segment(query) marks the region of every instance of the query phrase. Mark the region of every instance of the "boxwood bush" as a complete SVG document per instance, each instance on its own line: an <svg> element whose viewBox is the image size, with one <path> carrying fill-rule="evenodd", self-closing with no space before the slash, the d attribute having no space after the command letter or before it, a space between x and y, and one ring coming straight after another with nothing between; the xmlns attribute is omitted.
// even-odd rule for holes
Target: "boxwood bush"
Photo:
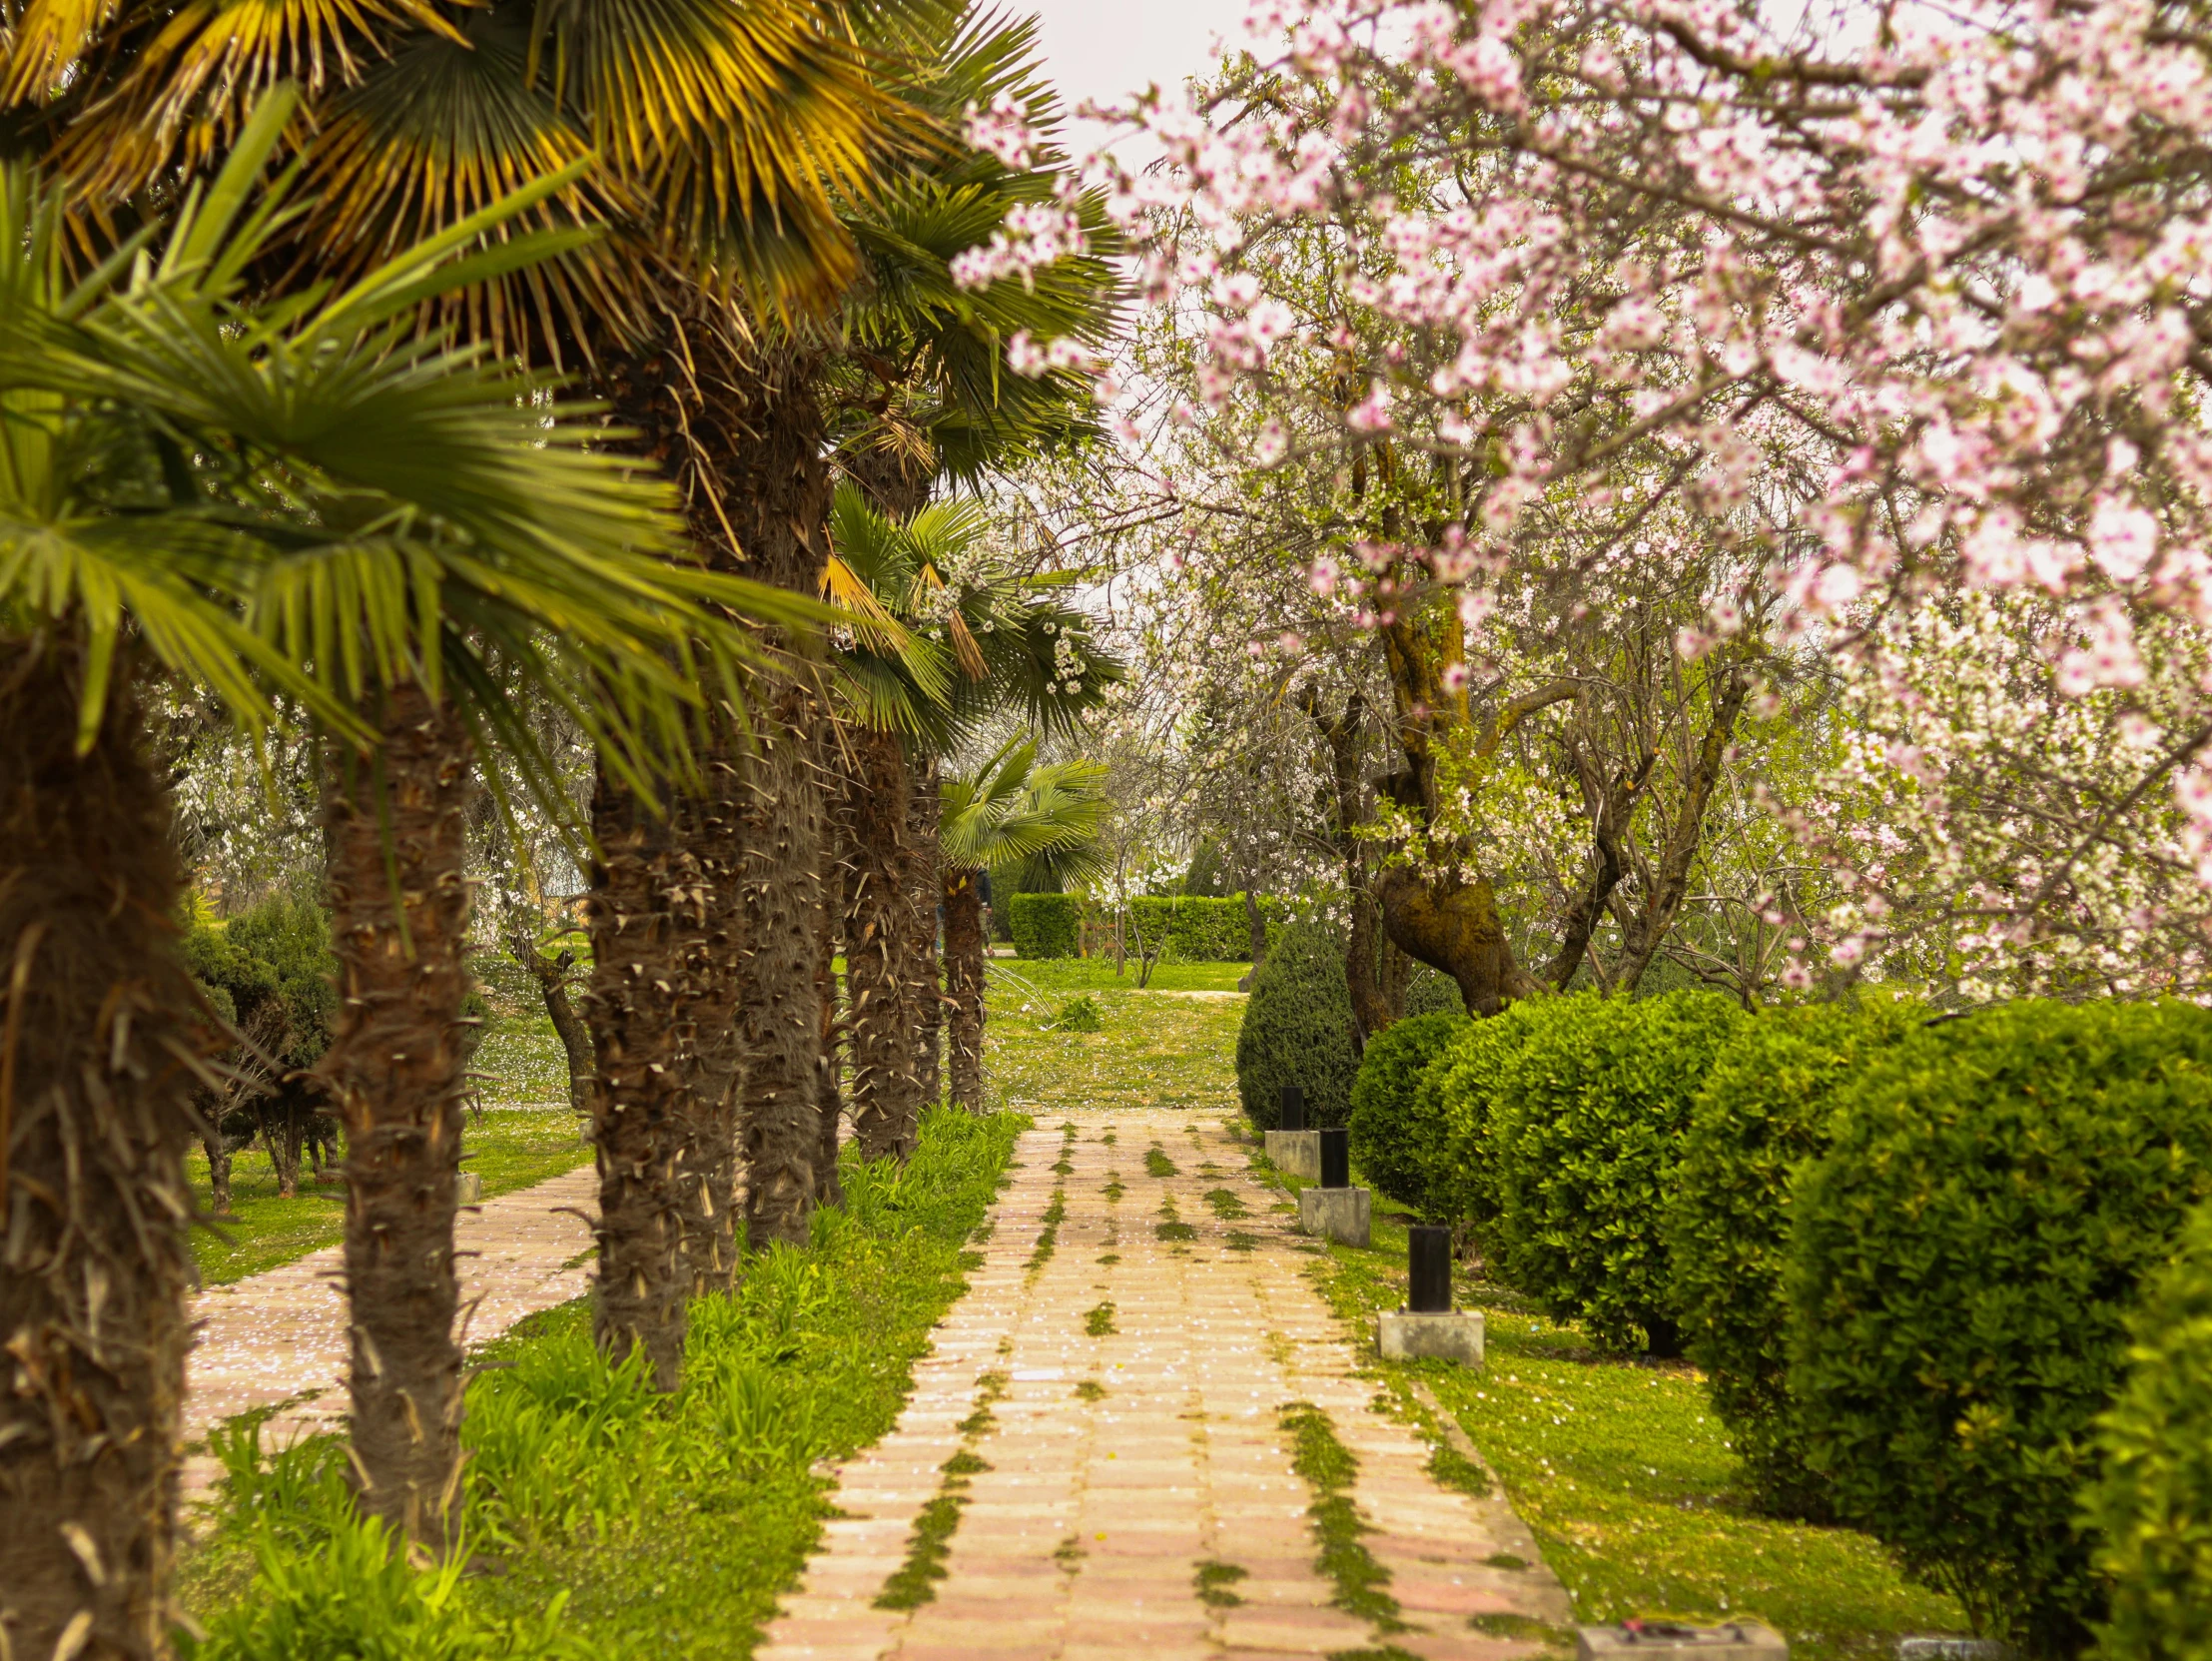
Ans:
<svg viewBox="0 0 2212 1661"><path fill-rule="evenodd" d="M1493 1153L1487 1143L1490 1109L1503 1065L1541 1023L1566 1008L1565 1000L1542 998L1517 1002L1496 1016L1462 1024L1424 1072L1416 1088L1415 1115L1434 1115L1443 1125L1446 1140L1431 1171L1426 1210L1436 1221L1469 1226L1486 1258L1495 1256L1495 1238L1488 1228L1499 1216Z"/></svg>
<svg viewBox="0 0 2212 1661"><path fill-rule="evenodd" d="M1260 1130L1277 1128L1281 1087L1293 1084L1303 1088L1308 1127L1344 1124L1350 1112L1350 1094L1357 1067L1353 1046L1353 1020L1340 946L1334 932L1317 924L1285 926L1255 976L1239 1033L1235 1059L1239 1094L1247 1119Z"/></svg>
<svg viewBox="0 0 2212 1661"><path fill-rule="evenodd" d="M1694 1100L1715 1057L1743 1016L1732 1001L1718 994L1686 991L1636 1002L1581 994L1556 999L1500 1067L1485 1135L1500 1204L1496 1238L1508 1278L1558 1318L1577 1320L1601 1349L1675 1354L1679 1346L1662 1226Z"/></svg>
<svg viewBox="0 0 2212 1661"><path fill-rule="evenodd" d="M1918 1031L1854 1087L1835 1122L1832 1148L1799 1178L1788 1274L1790 1381L1811 1462L1829 1476L1839 1512L1888 1542L1911 1572L1954 1593L1977 1620L2033 1657L2076 1654L2103 1607L2089 1536L2076 1525L2077 1494L2098 1469L2094 1423L2115 1398L2138 1284L2172 1254L2187 1209L2212 1192L2212 1014L2179 1004L2067 1007L2029 1000Z"/></svg>
<svg viewBox="0 0 2212 1661"><path fill-rule="evenodd" d="M1828 1149L1831 1122L1843 1093L1873 1060L1918 1027L1924 1009L1894 998L1869 997L1863 1001L1773 1010L1739 1023L1695 1100L1665 1226L1672 1305L1680 1320L1685 1351L1706 1374L1711 1397L1762 1503L1776 1511L1819 1518L1828 1513L1827 1482L1809 1469L1788 1392L1784 1275L1790 1237L1790 1184L1799 1167Z"/></svg>
<svg viewBox="0 0 2212 1661"><path fill-rule="evenodd" d="M2132 1326L2135 1341L2120 1396L2100 1421L2097 1443L2103 1469L2086 1496L2084 1521L2102 1540L2096 1564L2112 1584L2110 1619L2099 1632L2099 1652L2111 1661L2203 1661L2212 1655L2212 1206L2196 1210L2176 1259L2153 1278Z"/></svg>
<svg viewBox="0 0 2212 1661"><path fill-rule="evenodd" d="M1020 959L1047 959L1070 958L1079 955L1083 901L1080 896L1061 893L1016 893L1008 900L1007 919Z"/></svg>
<svg viewBox="0 0 2212 1661"><path fill-rule="evenodd" d="M1468 1023L1464 1016L1433 1012L1400 1020L1368 1040L1351 1092L1349 1124L1350 1154L1372 1187L1386 1197L1427 1213L1434 1171L1446 1154L1447 1126L1436 1096L1422 1096L1419 1087L1428 1067Z"/></svg>

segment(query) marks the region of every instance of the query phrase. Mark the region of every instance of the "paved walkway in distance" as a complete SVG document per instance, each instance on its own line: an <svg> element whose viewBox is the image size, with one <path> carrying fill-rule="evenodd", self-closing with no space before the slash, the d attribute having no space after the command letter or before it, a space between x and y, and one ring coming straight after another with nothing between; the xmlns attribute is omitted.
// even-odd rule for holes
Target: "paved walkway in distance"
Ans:
<svg viewBox="0 0 2212 1661"><path fill-rule="evenodd" d="M185 1432L188 1442L203 1439L211 1427L237 1414L319 1392L274 1416L263 1428L263 1446L276 1448L303 1431L327 1429L346 1409L346 1303L339 1286L343 1247L332 1246L238 1282L206 1288L194 1301L193 1318L201 1324L187 1362ZM589 1285L589 1263L574 1261L592 1246L590 1226L572 1212L596 1214L598 1178L591 1165L462 1211L455 1226L466 1339L475 1343L494 1337L531 1312L581 1295ZM187 1459L183 1482L188 1495L203 1491L221 1471L216 1461L203 1453Z"/></svg>
<svg viewBox="0 0 2212 1661"><path fill-rule="evenodd" d="M1080 1114L1072 1147L1057 1124L1026 1134L971 1288L944 1320L895 1431L844 1468L823 1548L769 1630L755 1661L1159 1661L1325 1655L1391 1646L1432 1661L1502 1661L1543 1651L1538 1636L1510 1637L1511 1619L1470 1626L1470 1616L1567 1620L1567 1598L1507 1502L1440 1488L1425 1473L1430 1448L1408 1427L1377 1412L1340 1326L1305 1277L1301 1240L1221 1128L1180 1112ZM1320 1406L1360 1465L1352 1495L1409 1630L1384 1632L1333 1607L1307 1513L1315 1495L1294 1469L1278 1409L1294 1401ZM932 1600L910 1610L878 1608L876 1599L907 1561L918 1517L948 1479L940 1469L965 1451L966 1497ZM1031 1267L1059 1185L1066 1211L1049 1257ZM1206 1196L1227 1189L1248 1216L1222 1219ZM1147 1176L1146 1151L1156 1142L1176 1175ZM1178 1243L1163 1203L1194 1236Z"/></svg>

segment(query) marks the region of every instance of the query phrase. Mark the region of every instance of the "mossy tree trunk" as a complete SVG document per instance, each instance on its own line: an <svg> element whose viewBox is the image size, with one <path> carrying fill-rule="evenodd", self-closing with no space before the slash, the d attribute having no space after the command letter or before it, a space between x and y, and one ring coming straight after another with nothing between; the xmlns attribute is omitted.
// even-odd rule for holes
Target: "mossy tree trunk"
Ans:
<svg viewBox="0 0 2212 1661"><path fill-rule="evenodd" d="M346 1127L347 1206L344 1253L351 1322L349 1384L354 1471L363 1507L434 1550L447 1543L459 1486L462 1352L455 1327L458 1299L453 1234L465 1080L468 923L467 802L472 780L471 742L457 713L410 682L385 690L373 715L381 745L373 758L334 747L325 769L329 895L340 998L332 1042L317 1071Z"/></svg>
<svg viewBox="0 0 2212 1661"><path fill-rule="evenodd" d="M570 1111L588 1121L590 1116L595 1064L589 1028L570 995L570 973L574 964L574 953L564 950L556 956L546 956L527 928L516 928L507 939L508 952L536 983L550 1022L562 1046L568 1073Z"/></svg>
<svg viewBox="0 0 2212 1661"><path fill-rule="evenodd" d="M136 691L123 664L89 750L76 753L82 656L48 636L0 641L0 1342L8 1350L0 1399L0 1602L14 1656L125 1661L167 1653L190 1266L185 1155L195 1130L196 1049L205 1030L173 937L182 886L164 786L148 760Z"/></svg>
<svg viewBox="0 0 2212 1661"><path fill-rule="evenodd" d="M952 1106L977 1114L984 1110L983 1044L985 1020L984 987L986 957L979 874L970 870L947 869L944 882L945 963L950 1022L950 1074Z"/></svg>

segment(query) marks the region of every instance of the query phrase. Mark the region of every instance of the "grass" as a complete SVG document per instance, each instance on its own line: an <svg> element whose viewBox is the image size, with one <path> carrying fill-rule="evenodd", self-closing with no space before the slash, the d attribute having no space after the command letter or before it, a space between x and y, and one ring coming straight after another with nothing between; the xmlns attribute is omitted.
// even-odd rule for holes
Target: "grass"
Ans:
<svg viewBox="0 0 2212 1661"><path fill-rule="evenodd" d="M1439 1361L1368 1362L1408 1417L1423 1417L1408 1385L1418 1378L1460 1422L1535 1534L1586 1623L1652 1615L1708 1624L1735 1618L1761 1618L1784 1632L1800 1661L1885 1656L1904 1632L1965 1631L1965 1615L1949 1598L1907 1581L1878 1542L1856 1531L1772 1519L1749 1508L1735 1458L1692 1368L1602 1357L1575 1330L1543 1318L1508 1288L1462 1280L1458 1300L1486 1311L1486 1366L1479 1372ZM1317 1282L1353 1330L1371 1330L1371 1312L1401 1303L1406 1273L1406 1217L1377 1210L1367 1250L1334 1244L1316 1260ZM1482 1480L1480 1469L1440 1447L1431 1473L1452 1486Z"/></svg>
<svg viewBox="0 0 2212 1661"><path fill-rule="evenodd" d="M1210 1607L1223 1608L1241 1606L1245 1600L1231 1588L1248 1576L1248 1571L1239 1565L1216 1561L1201 1561L1192 1576L1194 1591L1200 1601Z"/></svg>
<svg viewBox="0 0 2212 1661"><path fill-rule="evenodd" d="M1094 1336L1104 1336L1115 1333L1117 1329L1114 1321L1115 1305L1109 1301L1103 1301L1086 1312L1085 1327L1088 1334Z"/></svg>
<svg viewBox="0 0 2212 1661"><path fill-rule="evenodd" d="M1117 979L1110 958L1049 960L993 959L989 977L995 993L999 987L1024 984L1047 995L1136 991L1137 966L1132 961ZM1235 991L1237 981L1250 971L1249 963L1236 962L1157 963L1144 992Z"/></svg>
<svg viewBox="0 0 2212 1661"><path fill-rule="evenodd" d="M1293 1467L1315 1493L1307 1514L1319 1552L1314 1568L1336 1586L1332 1605L1386 1633L1408 1630L1395 1597L1389 1591L1390 1573L1367 1549L1360 1537L1371 1530L1361 1519L1350 1492L1357 1474L1357 1458L1340 1442L1326 1413L1310 1403L1286 1403L1277 1420L1292 1441Z"/></svg>
<svg viewBox="0 0 2212 1661"><path fill-rule="evenodd" d="M231 1283L339 1242L343 1237L345 1202L343 1187L315 1185L304 1165L300 1194L293 1200L280 1199L274 1167L258 1145L233 1157L233 1221L193 1231L193 1246L203 1281L212 1284ZM590 1162L593 1152L578 1136L577 1122L563 1105L555 1111L489 1107L480 1117L469 1115L463 1125L463 1170L482 1176L486 1198L526 1188ZM212 1206L206 1157L195 1148L188 1159L188 1174L201 1210Z"/></svg>
<svg viewBox="0 0 2212 1661"><path fill-rule="evenodd" d="M749 1656L779 1594L794 1583L828 1516L830 1479L818 1467L877 1441L894 1423L932 1328L979 1260L965 1246L1002 1180L1021 1121L938 1112L926 1119L919 1151L906 1167L846 1165L847 1209L817 1213L811 1249L774 1248L751 1258L741 1291L694 1304L684 1389L670 1397L649 1390L637 1364L611 1365L591 1344L589 1309L581 1299L533 1317L487 1348L469 1389L464 1499L470 1544L500 1571L438 1583L439 1569L415 1571L371 1528L352 1521L341 1441L323 1436L270 1458L243 1435L222 1437L232 1481L183 1579L188 1608L211 1633L199 1661L278 1661L302 1655L407 1655L410 1661L696 1660Z"/></svg>
<svg viewBox="0 0 2212 1661"><path fill-rule="evenodd" d="M969 1497L970 1477L994 1468L971 1450L964 1447L940 1467L944 1479L937 1494L926 1503L918 1516L904 1561L874 1600L875 1608L890 1610L910 1610L935 1599L935 1582L946 1578L952 1538Z"/></svg>
<svg viewBox="0 0 2212 1661"><path fill-rule="evenodd" d="M1154 1145L1145 1154L1144 1161L1147 1174L1156 1179L1167 1179L1177 1175L1177 1168L1160 1147Z"/></svg>
<svg viewBox="0 0 2212 1661"><path fill-rule="evenodd" d="M1101 1014L1101 1031L1082 1033L1046 1028L1064 990L1080 990L1076 983L1041 985L1030 992L997 975L989 983L985 1050L987 1098L991 1105L1056 1120L1071 1109L1110 1112L1121 1107L1217 1111L1227 1058L1233 1050L1245 1000L1239 997L1189 998L1158 991L1113 990L1110 965L1093 995ZM1089 959L1010 964L1026 977L1033 968L1050 978L1088 965ZM1230 988L1242 965L1165 965L1199 978L1200 970Z"/></svg>

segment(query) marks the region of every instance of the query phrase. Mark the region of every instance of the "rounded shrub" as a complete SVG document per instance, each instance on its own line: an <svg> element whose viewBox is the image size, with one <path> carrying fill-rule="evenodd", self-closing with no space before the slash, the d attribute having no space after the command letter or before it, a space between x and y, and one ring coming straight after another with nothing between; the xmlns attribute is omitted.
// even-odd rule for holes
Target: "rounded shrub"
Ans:
<svg viewBox="0 0 2212 1661"><path fill-rule="evenodd" d="M1467 1023L1466 1017L1436 1012L1402 1019L1368 1040L1350 1095L1349 1142L1351 1155L1374 1189L1388 1198L1427 1213L1433 1170L1444 1155L1446 1131L1440 1106L1433 1095L1424 1098L1418 1090L1427 1068Z"/></svg>
<svg viewBox="0 0 2212 1661"><path fill-rule="evenodd" d="M2205 1661L2212 1656L2212 1206L2196 1210L2175 1259L2150 1281L2134 1322L2128 1372L2117 1399L2100 1421L2097 1440L2102 1472L2086 1493L2083 1522L2103 1540L2095 1562L2112 1587L2109 1618L2099 1632L2099 1652L2111 1661Z"/></svg>
<svg viewBox="0 0 2212 1661"><path fill-rule="evenodd" d="M1562 1320L1577 1320L1600 1348L1675 1353L1680 1347L1662 1227L1694 1101L1713 1060L1743 1017L1734 1002L1718 994L1686 990L1639 1002L1579 994L1556 1000L1499 1069L1486 1135L1499 1205L1496 1237L1508 1278Z"/></svg>
<svg viewBox="0 0 2212 1661"><path fill-rule="evenodd" d="M1916 1031L1851 1090L1834 1123L1832 1148L1797 1179L1789 1267L1789 1382L1810 1462L1829 1477L1839 1513L1889 1543L1910 1572L1955 1594L1978 1622L2032 1657L2076 1654L2103 1606L2087 1535L2076 1526L2077 1495L2098 1466L2093 1426L2119 1389L2128 1317L2142 1281L2171 1255L2187 1210L2212 1191L2212 1014L2179 1004L2066 1006L2023 1001Z"/></svg>
<svg viewBox="0 0 2212 1661"><path fill-rule="evenodd" d="M1499 1217L1494 1155L1487 1141L1491 1107L1504 1064L1528 1040L1537 1027L1568 1006L1566 999L1542 998L1515 1002L1497 1015L1463 1024L1424 1072L1416 1088L1415 1115L1436 1117L1444 1129L1443 1149L1432 1168L1428 1212L1436 1221L1473 1226L1486 1257L1495 1256L1495 1242L1488 1227Z"/></svg>
<svg viewBox="0 0 2212 1661"><path fill-rule="evenodd" d="M1238 1037L1235 1060L1239 1094L1246 1117L1259 1130L1277 1127L1281 1087L1295 1084L1303 1090L1308 1127L1344 1125L1350 1110L1350 1091L1358 1067L1353 1047L1353 1018L1340 946L1333 931L1315 924L1285 926L1254 978Z"/></svg>
<svg viewBox="0 0 2212 1661"><path fill-rule="evenodd" d="M1809 1469L1787 1386L1785 1267L1789 1249L1791 1181L1801 1165L1826 1151L1842 1095L1876 1058L1918 1026L1922 1007L1889 997L1774 1010L1739 1022L1695 1099L1665 1226L1672 1307L1680 1321L1685 1351L1707 1375L1711 1399L1763 1503L1783 1513L1821 1517L1828 1512L1827 1482Z"/></svg>

